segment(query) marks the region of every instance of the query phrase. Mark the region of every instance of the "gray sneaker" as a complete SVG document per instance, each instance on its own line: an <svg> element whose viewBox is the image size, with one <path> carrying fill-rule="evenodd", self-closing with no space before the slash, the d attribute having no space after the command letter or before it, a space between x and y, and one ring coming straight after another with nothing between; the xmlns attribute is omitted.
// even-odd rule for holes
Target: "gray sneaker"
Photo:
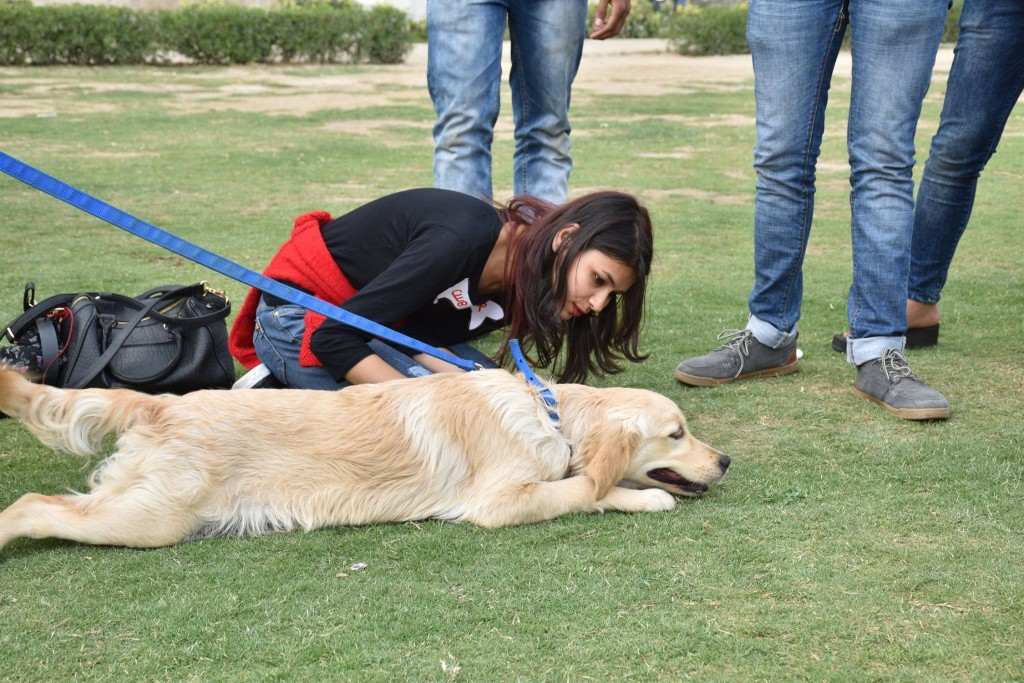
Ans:
<svg viewBox="0 0 1024 683"><path fill-rule="evenodd" d="M798 362L796 341L777 349L773 349L759 342L750 330L727 330L718 335L718 340L729 339L726 343L711 353L684 361L677 366L674 377L682 383L694 386L716 386L750 378L778 376L797 372Z"/></svg>
<svg viewBox="0 0 1024 683"><path fill-rule="evenodd" d="M882 358L873 360L858 366L854 392L860 397L877 403L894 416L909 420L936 420L947 419L950 415L950 405L943 395L916 377L902 352L893 347L885 350Z"/></svg>

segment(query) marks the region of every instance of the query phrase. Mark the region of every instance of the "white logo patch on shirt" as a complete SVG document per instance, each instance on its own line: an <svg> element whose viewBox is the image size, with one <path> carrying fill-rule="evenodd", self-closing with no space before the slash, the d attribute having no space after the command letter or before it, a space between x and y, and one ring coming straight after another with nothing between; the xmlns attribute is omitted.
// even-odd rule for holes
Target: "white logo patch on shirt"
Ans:
<svg viewBox="0 0 1024 683"><path fill-rule="evenodd" d="M469 277L450 288L441 292L434 300L435 304L442 299L448 299L457 310L471 308L471 314L469 326L470 331L476 329L487 319L499 321L503 319L504 313L500 305L496 302L489 300L481 304L473 304L469 297Z"/></svg>

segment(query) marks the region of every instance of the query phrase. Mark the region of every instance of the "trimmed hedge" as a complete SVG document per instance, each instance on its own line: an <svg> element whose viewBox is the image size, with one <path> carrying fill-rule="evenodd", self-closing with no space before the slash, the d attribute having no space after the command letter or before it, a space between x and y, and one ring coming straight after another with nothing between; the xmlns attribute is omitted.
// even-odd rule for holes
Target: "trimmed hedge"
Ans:
<svg viewBox="0 0 1024 683"><path fill-rule="evenodd" d="M81 5L56 5L35 8L27 2L20 3L2 2L0 6L0 64L9 65L32 64L74 64L78 65L101 64L140 63L155 49L148 18L127 8L107 7L102 9Z"/></svg>
<svg viewBox="0 0 1024 683"><path fill-rule="evenodd" d="M120 7L85 5L59 5L33 6L30 0L0 0L0 65L72 64L76 65L163 64L184 60L204 64L299 62L398 63L404 60L414 40L425 40L425 22L411 22L403 12L385 4L366 9L351 0L284 0L274 9L247 8L220 4L203 4L172 11L141 11ZM699 0L672 12L664 3L659 11L647 0L636 0L619 38L666 38L674 50L686 55L711 55L749 52L745 38L746 4L729 3L711 4L710 0ZM943 42L956 42L962 0L956 0L947 17ZM597 3L590 3L588 26L592 26Z"/></svg>
<svg viewBox="0 0 1024 683"><path fill-rule="evenodd" d="M676 11L671 17L669 32L669 40L674 50L684 55L698 56L748 53L749 49L745 35L746 30L747 4L737 4L698 6L688 5Z"/></svg>
<svg viewBox="0 0 1024 683"><path fill-rule="evenodd" d="M634 0L631 11L619 38L666 38L674 50L685 55L711 55L748 53L749 49L745 38L747 6L745 2L728 0L693 0L673 11L670 1L662 2L657 9L649 0ZM962 0L955 0L948 14L942 40L945 44L957 41ZM588 22L588 33L593 24L597 4L592 2L589 7ZM849 41L849 31L845 39Z"/></svg>
<svg viewBox="0 0 1024 683"><path fill-rule="evenodd" d="M403 61L411 48L412 36L407 15L398 9L381 5L367 10L354 3L296 5L267 9L222 5L198 5L179 10L139 11L121 7L81 5L32 6L28 0L0 0L0 65L37 65L60 64L87 65L133 64L164 64L185 61L203 64L231 64L287 62L356 63L397 63Z"/></svg>

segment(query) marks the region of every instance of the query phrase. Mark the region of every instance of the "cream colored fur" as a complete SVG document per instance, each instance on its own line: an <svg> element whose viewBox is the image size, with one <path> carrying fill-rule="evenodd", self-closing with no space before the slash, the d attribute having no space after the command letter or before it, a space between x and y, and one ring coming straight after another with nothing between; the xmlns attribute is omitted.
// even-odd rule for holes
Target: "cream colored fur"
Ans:
<svg viewBox="0 0 1024 683"><path fill-rule="evenodd" d="M675 494L698 495L724 475L730 459L694 438L685 427L684 417L671 400L646 390L554 384L562 430L553 425L536 393L522 378L500 370L453 373L352 387L336 392L285 390L200 391L182 396L154 396L123 390L63 390L31 383L14 371L0 369L0 410L18 419L48 447L92 456L109 433L117 436L116 450L92 473L90 493L53 496L27 493L0 514L0 547L19 537L55 537L93 544L158 547L201 536L256 533L437 518L491 527L536 522L575 512L672 510Z"/></svg>

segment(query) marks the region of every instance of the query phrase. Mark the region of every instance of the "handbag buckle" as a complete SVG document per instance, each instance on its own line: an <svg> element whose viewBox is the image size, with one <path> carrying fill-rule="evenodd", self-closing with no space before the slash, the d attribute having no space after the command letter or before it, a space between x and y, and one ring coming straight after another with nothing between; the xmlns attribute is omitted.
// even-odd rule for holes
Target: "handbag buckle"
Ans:
<svg viewBox="0 0 1024 683"><path fill-rule="evenodd" d="M218 297L222 299L226 302L228 302L228 297L223 290L215 289L209 286L208 281L202 281L200 283L203 287L203 291L204 295L211 294Z"/></svg>
<svg viewBox="0 0 1024 683"><path fill-rule="evenodd" d="M23 310L27 311L37 303L35 297L35 286L34 282L30 281L25 284L23 296Z"/></svg>

